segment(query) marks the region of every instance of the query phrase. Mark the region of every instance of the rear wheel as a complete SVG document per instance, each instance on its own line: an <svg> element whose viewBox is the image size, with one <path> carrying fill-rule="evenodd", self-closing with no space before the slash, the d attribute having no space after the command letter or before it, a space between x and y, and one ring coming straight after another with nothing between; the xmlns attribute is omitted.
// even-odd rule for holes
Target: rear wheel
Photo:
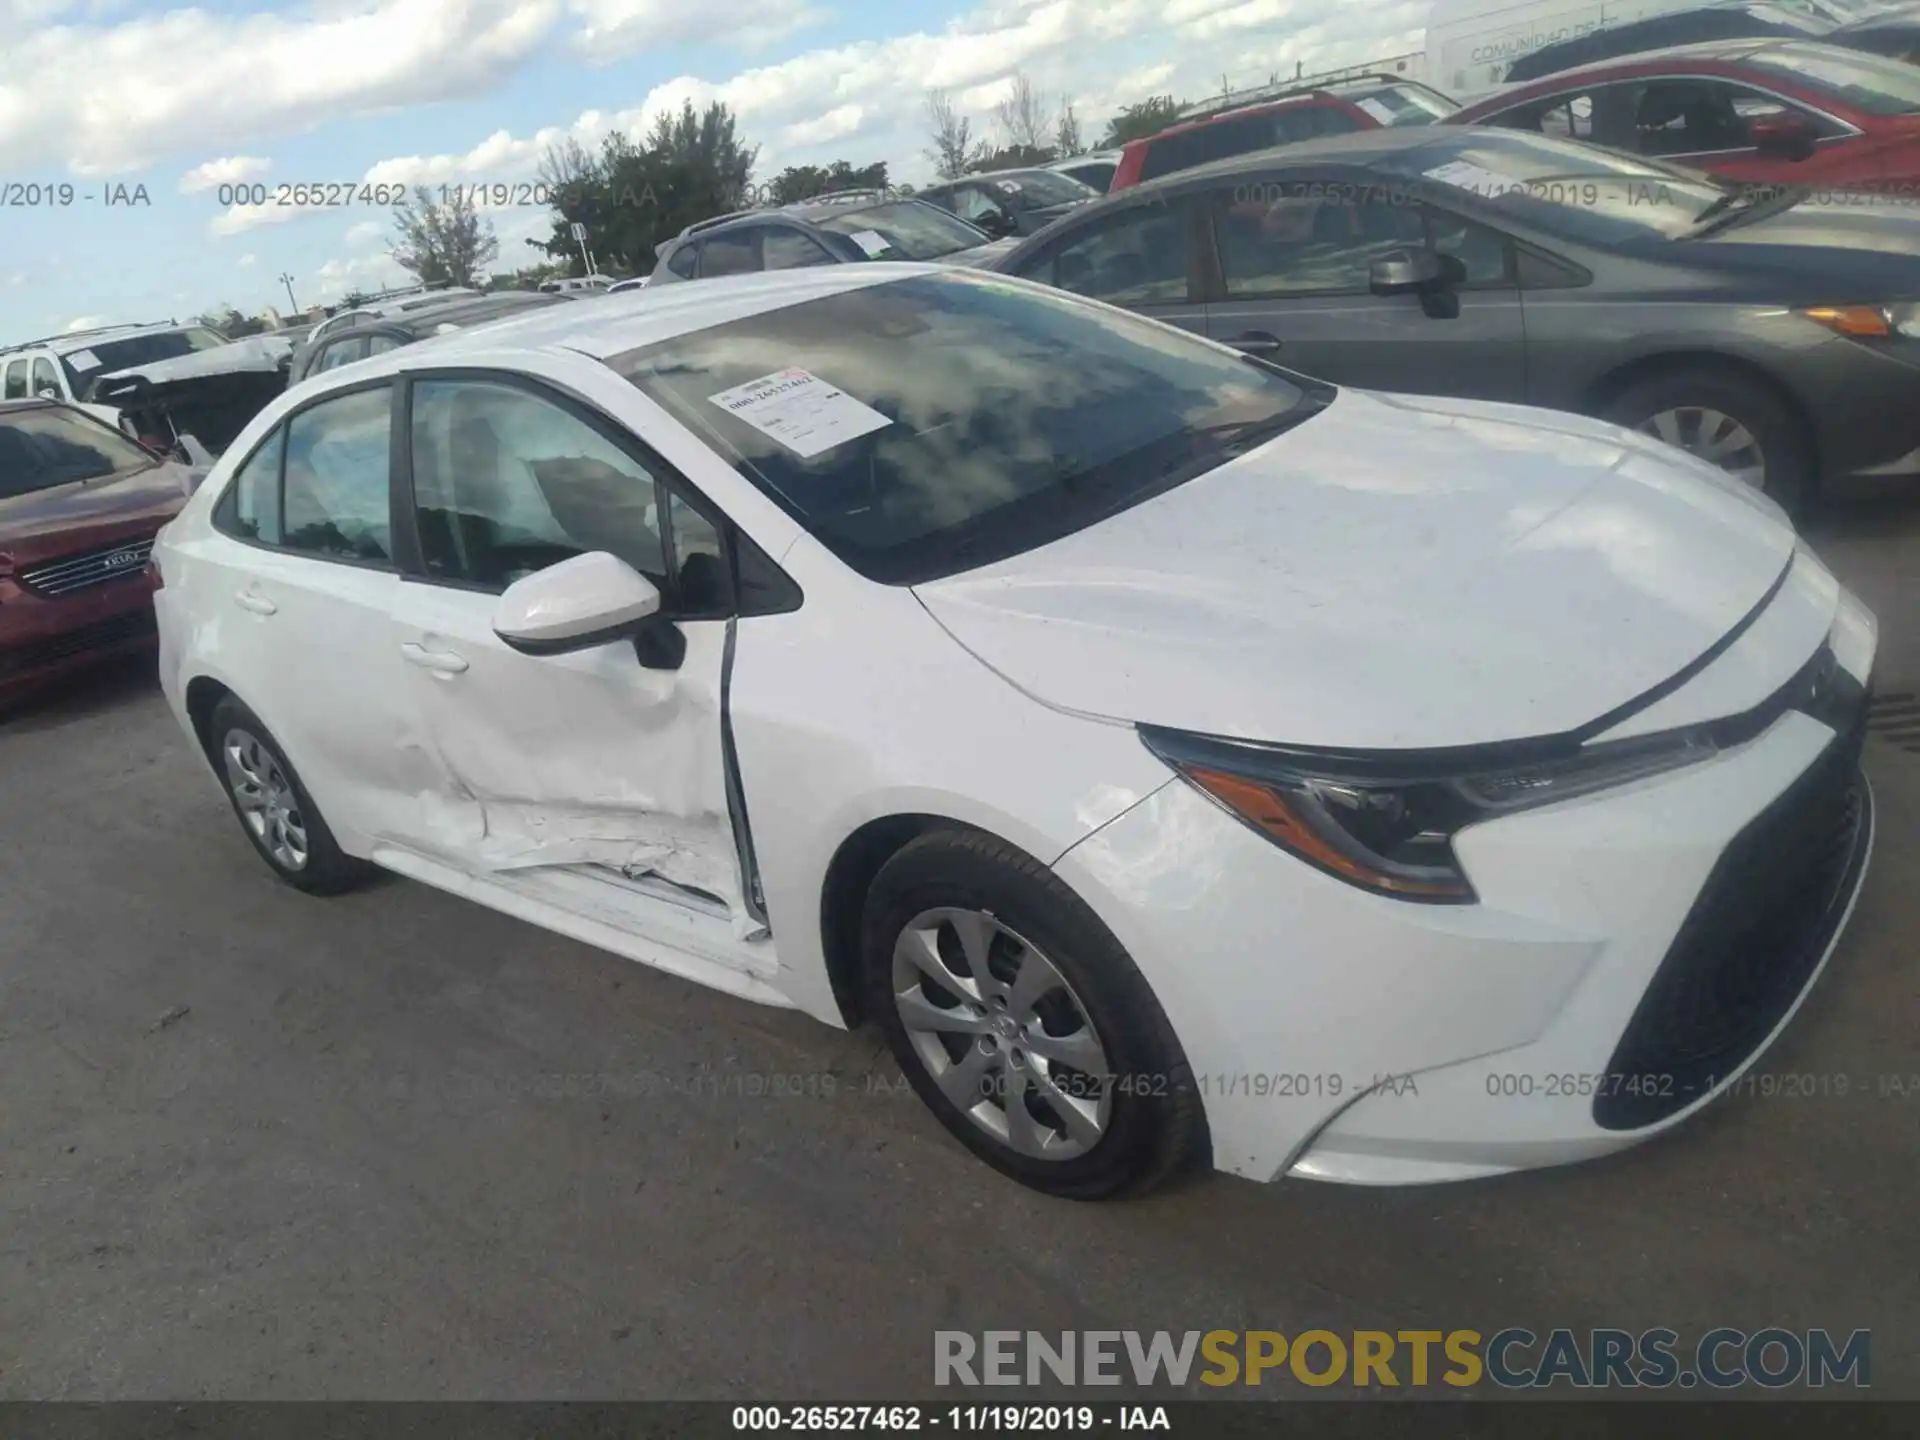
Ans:
<svg viewBox="0 0 1920 1440"><path fill-rule="evenodd" d="M1767 495L1791 513L1802 513L1813 497L1817 480L1813 445L1786 397L1764 382L1737 372L1709 366L1686 366L1654 374L1629 386L1608 405L1608 418L1695 455Z"/></svg>
<svg viewBox="0 0 1920 1440"><path fill-rule="evenodd" d="M209 725L214 760L244 833L278 878L308 893L327 896L348 890L367 876L370 866L341 852L324 820L266 727L239 701L229 696L216 706Z"/></svg>
<svg viewBox="0 0 1920 1440"><path fill-rule="evenodd" d="M882 868L868 895L863 942L869 1013L877 1017L898 1062L923 1100L962 1143L997 1169L1043 1192L1079 1200L1142 1192L1173 1176L1205 1152L1204 1120L1193 1078L1167 1021L1130 957L1088 907L1049 870L1013 847L978 832L940 831L913 840Z"/></svg>

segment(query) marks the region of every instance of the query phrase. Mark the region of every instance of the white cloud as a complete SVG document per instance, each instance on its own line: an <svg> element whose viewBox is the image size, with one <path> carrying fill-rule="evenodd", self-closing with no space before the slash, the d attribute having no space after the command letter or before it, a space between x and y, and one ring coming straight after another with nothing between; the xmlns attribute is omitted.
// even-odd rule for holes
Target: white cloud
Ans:
<svg viewBox="0 0 1920 1440"><path fill-rule="evenodd" d="M818 118L799 122L788 126L781 132L781 148L801 148L825 143L857 133L865 112L859 104L848 104L837 108Z"/></svg>
<svg viewBox="0 0 1920 1440"><path fill-rule="evenodd" d="M320 119L483 93L518 68L544 41L558 19L560 0L363 0L290 15L270 12L235 15L188 8L144 16L111 26L10 27L0 58L0 169L63 163L79 174L105 174L142 168L173 150L310 128Z"/></svg>
<svg viewBox="0 0 1920 1440"><path fill-rule="evenodd" d="M681 43L714 40L717 28L714 12L676 0L568 0L568 10L583 22L575 38L575 50L590 64L606 64L646 49ZM788 0L742 0L726 10L724 38L743 49L761 49L826 20L830 12Z"/></svg>
<svg viewBox="0 0 1920 1440"><path fill-rule="evenodd" d="M99 327L108 323L104 316L98 315L84 315L71 319L64 327L64 331L68 333Z"/></svg>
<svg viewBox="0 0 1920 1440"><path fill-rule="evenodd" d="M237 263L241 268L250 267L256 263L257 257L254 253L248 253L241 256Z"/></svg>
<svg viewBox="0 0 1920 1440"><path fill-rule="evenodd" d="M179 189L182 193L196 193L254 179L267 173L271 168L271 161L263 157L233 156L210 160L189 170L180 178Z"/></svg>
<svg viewBox="0 0 1920 1440"><path fill-rule="evenodd" d="M386 254L328 260L301 289L314 288L322 301L334 301L355 290L376 290L397 285L412 278Z"/></svg>
<svg viewBox="0 0 1920 1440"><path fill-rule="evenodd" d="M366 220L352 226L344 235L344 244L357 249L379 242L386 233L386 226L380 221Z"/></svg>

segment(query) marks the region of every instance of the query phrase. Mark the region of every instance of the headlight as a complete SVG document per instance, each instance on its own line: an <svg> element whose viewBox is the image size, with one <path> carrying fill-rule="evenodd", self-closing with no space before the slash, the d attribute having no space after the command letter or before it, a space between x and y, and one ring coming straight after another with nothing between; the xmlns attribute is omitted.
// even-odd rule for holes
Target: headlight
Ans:
<svg viewBox="0 0 1920 1440"><path fill-rule="evenodd" d="M1195 787L1240 820L1304 861L1344 881L1374 893L1429 903L1471 903L1477 898L1453 851L1453 837L1476 822L1581 796L1699 762L1718 752L1721 743L1705 728L1594 745L1506 766L1439 752L1384 757L1321 755L1142 726L1138 730L1149 749Z"/></svg>

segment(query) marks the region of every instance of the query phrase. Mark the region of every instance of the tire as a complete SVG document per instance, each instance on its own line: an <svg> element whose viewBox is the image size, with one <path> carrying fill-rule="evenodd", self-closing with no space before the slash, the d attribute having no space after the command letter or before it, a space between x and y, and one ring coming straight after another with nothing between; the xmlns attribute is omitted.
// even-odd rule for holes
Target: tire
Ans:
<svg viewBox="0 0 1920 1440"><path fill-rule="evenodd" d="M1766 382L1729 369L1706 365L1687 365L1666 370L1632 383L1606 406L1606 419L1667 441L1731 470L1720 458L1704 453L1703 438L1716 430L1724 442L1738 442L1734 429L1711 422L1715 414L1744 430L1755 443L1763 475L1758 488L1795 517L1803 515L1815 496L1818 478L1813 444L1788 397ZM1739 452L1728 452L1729 461L1744 458Z"/></svg>
<svg viewBox="0 0 1920 1440"><path fill-rule="evenodd" d="M981 832L941 829L912 840L885 864L869 890L861 933L867 1004L915 1091L955 1137L995 1169L1050 1196L1089 1200L1144 1193L1199 1162L1208 1151L1204 1115L1192 1073L1166 1019L1130 957L1087 905L1043 865L1014 847ZM990 966L985 986L976 979L966 935ZM964 1110L953 1095L978 1098Z"/></svg>
<svg viewBox="0 0 1920 1440"><path fill-rule="evenodd" d="M310 895L325 896L343 893L365 880L372 867L342 852L318 809L270 732L247 707L229 695L214 708L208 728L209 757L225 788L243 833L278 879Z"/></svg>

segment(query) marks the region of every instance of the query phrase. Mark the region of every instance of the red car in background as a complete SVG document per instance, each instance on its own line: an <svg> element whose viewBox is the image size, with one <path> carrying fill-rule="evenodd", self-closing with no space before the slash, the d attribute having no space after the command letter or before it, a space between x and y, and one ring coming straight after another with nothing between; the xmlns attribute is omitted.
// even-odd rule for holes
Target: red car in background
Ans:
<svg viewBox="0 0 1920 1440"><path fill-rule="evenodd" d="M1390 126L1431 123L1458 108L1455 102L1429 87L1391 75L1367 75L1319 86L1278 91L1258 100L1187 119L1153 135L1127 143L1106 193L1114 193L1145 181L1216 160L1326 136Z"/></svg>
<svg viewBox="0 0 1920 1440"><path fill-rule="evenodd" d="M1510 89L1458 111L1437 123L1487 125L1540 132L1703 170L1735 182L1886 192L1920 198L1920 67L1806 40L1739 40L1675 47L1577 68Z"/></svg>
<svg viewBox="0 0 1920 1440"><path fill-rule="evenodd" d="M115 657L140 653L155 646L154 612L146 566L157 532L183 505L205 472L159 457L83 411L58 401L0 402L0 708L62 675Z"/></svg>

